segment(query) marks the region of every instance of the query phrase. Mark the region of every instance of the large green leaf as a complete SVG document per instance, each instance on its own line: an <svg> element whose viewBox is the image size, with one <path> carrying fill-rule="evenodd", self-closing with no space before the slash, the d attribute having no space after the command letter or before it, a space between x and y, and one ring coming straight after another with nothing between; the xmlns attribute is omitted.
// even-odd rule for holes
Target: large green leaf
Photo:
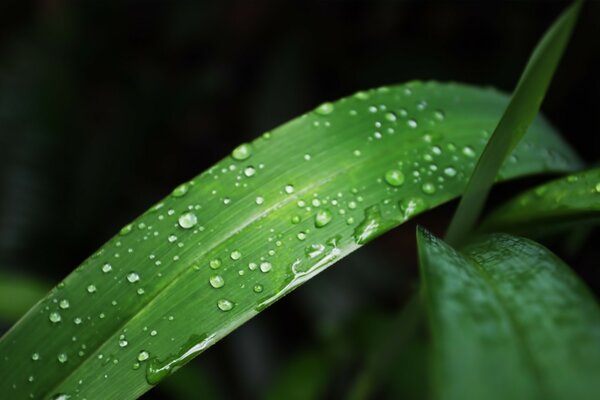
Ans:
<svg viewBox="0 0 600 400"><path fill-rule="evenodd" d="M493 212L483 223L481 229L489 231L494 230L508 230L514 232L532 232L541 234L563 228L588 222L596 224L600 221L600 167L575 174L544 184L517 196Z"/></svg>
<svg viewBox="0 0 600 400"><path fill-rule="evenodd" d="M424 292L426 297L433 339L433 350L435 399L596 399L600 390L600 311L590 292L565 264L544 247L529 240L502 234L485 237L459 252L421 229L418 236Z"/></svg>
<svg viewBox="0 0 600 400"><path fill-rule="evenodd" d="M507 108L478 161L447 232L447 239L449 243L456 245L462 242L474 227L479 217L499 169L506 158L523 137L539 110L549 85L569 39L577 18L582 1L576 1L562 14L548 30L532 54L523 72Z"/></svg>
<svg viewBox="0 0 600 400"><path fill-rule="evenodd" d="M413 216L460 195L478 155L506 105L507 97L495 91L454 84L414 83L362 92L333 103L327 103L237 149L227 158L177 189L125 228L71 274L4 336L0 342L1 392L13 398L59 396L75 398L134 398L279 298L368 241ZM545 121L539 118L499 174L502 179L547 171L569 171L580 166L576 157Z"/></svg>

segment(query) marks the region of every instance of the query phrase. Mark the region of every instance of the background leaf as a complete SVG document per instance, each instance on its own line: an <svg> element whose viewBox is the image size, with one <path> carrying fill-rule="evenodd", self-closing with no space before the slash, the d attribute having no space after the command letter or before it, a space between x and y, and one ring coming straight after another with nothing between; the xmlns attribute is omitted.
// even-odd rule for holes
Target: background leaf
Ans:
<svg viewBox="0 0 600 400"><path fill-rule="evenodd" d="M537 114L569 38L578 16L581 5L581 1L576 1L564 12L548 30L532 54L522 74L508 106L479 159L449 227L446 237L449 243L457 244L463 241L476 224L498 171L505 159L523 137Z"/></svg>
<svg viewBox="0 0 600 400"><path fill-rule="evenodd" d="M75 398L89 398L102 391L104 397L134 398L278 299L358 247L409 218L460 194L478 156L506 103L506 97L493 90L483 90L463 85L414 82L404 85L361 92L335 103L325 103L311 112L235 149L229 157L194 179L177 187L172 194L125 228L69 276L0 340L1 368L5 372L1 390L15 397L68 395ZM503 179L546 171L567 171L580 166L576 157L546 122L539 118L500 174ZM31 366L36 365L36 376L29 373Z"/></svg>
<svg viewBox="0 0 600 400"><path fill-rule="evenodd" d="M482 223L481 230L490 231L500 231L523 232L538 234L547 234L561 229L588 224L597 224L600 220L600 167L590 170L567 176L539 186L520 194L497 209Z"/></svg>
<svg viewBox="0 0 600 400"><path fill-rule="evenodd" d="M424 293L427 301L433 339L435 398L454 399L563 399L568 398L595 399L600 388L600 311L595 300L584 285L565 264L544 247L527 239L504 235L488 236L468 246L460 253L422 229L418 233Z"/></svg>

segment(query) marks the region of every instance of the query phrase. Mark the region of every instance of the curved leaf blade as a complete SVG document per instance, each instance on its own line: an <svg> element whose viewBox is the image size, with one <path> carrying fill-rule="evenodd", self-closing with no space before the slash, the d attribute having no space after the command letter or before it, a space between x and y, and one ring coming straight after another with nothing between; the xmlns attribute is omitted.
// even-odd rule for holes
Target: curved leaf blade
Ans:
<svg viewBox="0 0 600 400"><path fill-rule="evenodd" d="M564 177L544 184L520 194L492 212L482 224L481 230L490 231L530 232L543 233L583 223L600 223L600 168L597 168Z"/></svg>
<svg viewBox="0 0 600 400"><path fill-rule="evenodd" d="M488 136L507 103L506 96L492 90L483 90L463 85L415 82L404 85L362 92L334 103L327 103L241 147L206 172L175 189L173 193L129 225L72 273L0 340L0 366L4 376L0 389L12 397L69 395L73 398L93 398L100 389L106 398L133 399L263 309L367 241L415 215L459 195ZM543 119L538 119L511 161L501 170L501 179L548 171L569 171L580 166L576 156ZM30 383L29 378L31 367L38 371Z"/></svg>
<svg viewBox="0 0 600 400"><path fill-rule="evenodd" d="M595 300L585 286L564 263L543 246L529 240L507 235L494 235L486 237L459 252L421 229L418 236L424 292L427 300L434 344L436 398L453 399L534 399L596 398L600 385L597 378L600 374L600 310Z"/></svg>

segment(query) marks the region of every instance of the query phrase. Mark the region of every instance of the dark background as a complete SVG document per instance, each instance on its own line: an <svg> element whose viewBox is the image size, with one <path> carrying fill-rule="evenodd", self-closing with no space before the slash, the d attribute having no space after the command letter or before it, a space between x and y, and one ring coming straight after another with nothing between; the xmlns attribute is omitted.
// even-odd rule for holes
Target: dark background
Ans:
<svg viewBox="0 0 600 400"><path fill-rule="evenodd" d="M202 1L5 1L0 1L0 268L56 283L118 230L184 180L188 180L228 154L234 146L311 109L323 101L336 99L361 89L419 79L451 80L512 90L530 53L545 30L569 1L460 2L412 1L317 1L285 2L273 0ZM209 376L215 397L259 399L295 355L325 349L337 362L326 392L333 398L346 391L361 363L363 338L364 315L396 313L416 285L414 223L402 227L356 253L251 321L193 363L199 375ZM600 2L586 2L580 20L542 109L587 162L600 161ZM577 253L566 252L562 246L552 247L577 269L596 293L600 292L600 280L595 269L600 252L588 240ZM424 216L418 222L441 234L453 212L454 202ZM497 188L491 201L497 203L516 190L541 181L536 179ZM151 391L146 398L177 398L169 386Z"/></svg>

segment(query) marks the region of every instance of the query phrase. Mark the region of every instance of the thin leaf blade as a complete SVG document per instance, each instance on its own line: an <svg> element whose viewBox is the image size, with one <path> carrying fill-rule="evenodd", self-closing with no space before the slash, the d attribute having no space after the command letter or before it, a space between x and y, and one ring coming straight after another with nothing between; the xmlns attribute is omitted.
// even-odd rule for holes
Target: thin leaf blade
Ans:
<svg viewBox="0 0 600 400"><path fill-rule="evenodd" d="M173 193L126 227L63 281L0 340L0 365L4 377L1 389L13 397L66 395L76 398L93 398L100 389L106 398L135 398L276 300L366 242L410 218L461 193L477 156L487 141L486 131L495 125L508 100L503 94L461 85L417 82L360 93L332 104L328 103L234 150L232 155L197 177L176 188ZM539 119L531 128L525 143L514 151L517 162L507 164L500 174L502 179L549 171L569 171L579 167L578 158L543 119ZM32 366L42 372L29 381L29 371Z"/></svg>

